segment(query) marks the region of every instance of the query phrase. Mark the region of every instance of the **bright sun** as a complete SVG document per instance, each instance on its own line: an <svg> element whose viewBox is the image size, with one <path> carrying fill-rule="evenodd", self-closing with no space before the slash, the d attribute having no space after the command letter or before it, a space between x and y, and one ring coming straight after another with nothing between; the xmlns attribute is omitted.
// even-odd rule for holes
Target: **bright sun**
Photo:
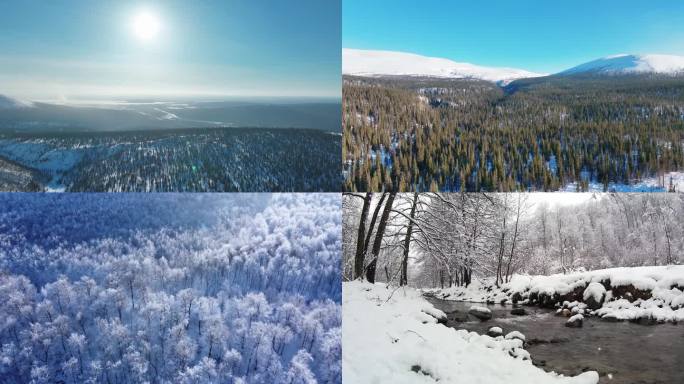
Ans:
<svg viewBox="0 0 684 384"><path fill-rule="evenodd" d="M141 40L145 41L149 41L154 40L157 36L161 28L160 22L156 15L148 12L141 12L134 17L133 24L133 30L136 36Z"/></svg>

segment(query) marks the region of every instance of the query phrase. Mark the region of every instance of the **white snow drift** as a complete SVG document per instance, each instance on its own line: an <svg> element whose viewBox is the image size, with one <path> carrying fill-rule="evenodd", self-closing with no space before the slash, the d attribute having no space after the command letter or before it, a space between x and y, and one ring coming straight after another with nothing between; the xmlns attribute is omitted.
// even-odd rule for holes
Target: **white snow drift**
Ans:
<svg viewBox="0 0 684 384"><path fill-rule="evenodd" d="M494 338L437 324L437 318L444 318L445 314L423 299L418 291L410 288L395 289L356 281L343 283L343 376L345 382L362 384L375 383L411 384L418 383L482 383L493 384L530 383L567 383L596 384L600 376L592 370L575 377L568 377L546 372L532 365L528 352L523 349L522 335L511 334Z"/></svg>
<svg viewBox="0 0 684 384"><path fill-rule="evenodd" d="M508 82L521 78L539 77L544 75L519 69L511 68L486 67L467 63L462 63L442 58L428 57L410 53L387 51L350 49L344 48L342 68L343 74L362 76L404 76L477 79L495 82Z"/></svg>
<svg viewBox="0 0 684 384"><path fill-rule="evenodd" d="M551 296L556 294L565 295L581 288L583 301L592 298L603 305L596 310L587 312L586 314L623 320L651 319L662 322L677 322L684 321L684 265L627 267L568 273L545 276L514 275L509 283L504 284L498 289L494 287L489 292L486 288L494 286L490 281L476 281L467 288L455 287L439 290L425 290L441 299L480 302L500 302L504 300L510 301L515 294L519 294L524 303L531 294ZM650 293L650 299L614 297L614 289L632 285L635 289ZM603 283L609 284L610 291L606 289Z"/></svg>

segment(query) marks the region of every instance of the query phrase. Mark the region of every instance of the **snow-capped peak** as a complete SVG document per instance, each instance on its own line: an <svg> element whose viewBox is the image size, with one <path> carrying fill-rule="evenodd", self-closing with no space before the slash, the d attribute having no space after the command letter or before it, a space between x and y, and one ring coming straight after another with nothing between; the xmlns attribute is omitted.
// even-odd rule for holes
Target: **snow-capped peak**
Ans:
<svg viewBox="0 0 684 384"><path fill-rule="evenodd" d="M483 67L468 63L459 63L448 59L423 56L409 53L390 51L363 50L343 48L342 63L343 74L369 77L382 76L419 76L445 78L471 78L501 83L505 84L516 79L543 76L543 75L519 69L509 68Z"/></svg>
<svg viewBox="0 0 684 384"><path fill-rule="evenodd" d="M605 57L582 64L559 73L562 75L566 75L583 73L606 74L627 74L650 73L676 74L684 72L684 56L653 54L640 55L626 54L620 54Z"/></svg>

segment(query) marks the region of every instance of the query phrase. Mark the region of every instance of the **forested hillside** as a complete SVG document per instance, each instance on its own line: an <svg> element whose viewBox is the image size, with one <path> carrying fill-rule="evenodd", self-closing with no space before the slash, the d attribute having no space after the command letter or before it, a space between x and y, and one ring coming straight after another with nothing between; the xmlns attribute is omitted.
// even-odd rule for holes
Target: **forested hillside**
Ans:
<svg viewBox="0 0 684 384"><path fill-rule="evenodd" d="M341 383L340 201L338 196L314 194L301 195L127 194L50 194L44 195L0 194L0 345L0 375L2 383L314 383Z"/></svg>
<svg viewBox="0 0 684 384"><path fill-rule="evenodd" d="M12 162L25 168L36 189L43 189L74 192L221 192L260 191L277 192L300 191L319 192L338 191L341 180L339 172L340 158L340 135L318 130L295 129L241 128L197 128L193 129L112 132L96 133L87 132L71 133L0 133L0 162L0 177L15 174L4 163Z"/></svg>
<svg viewBox="0 0 684 384"><path fill-rule="evenodd" d="M592 183L601 185L603 190L610 190L619 184L632 184L644 178L655 178L664 190L670 187L666 171L684 171L684 77L661 75L626 75L622 76L556 76L517 80L504 87L478 80L395 77L368 78L345 76L343 90L343 158L346 190L451 191L510 191L521 190L554 191L573 184L577 190L587 190Z"/></svg>

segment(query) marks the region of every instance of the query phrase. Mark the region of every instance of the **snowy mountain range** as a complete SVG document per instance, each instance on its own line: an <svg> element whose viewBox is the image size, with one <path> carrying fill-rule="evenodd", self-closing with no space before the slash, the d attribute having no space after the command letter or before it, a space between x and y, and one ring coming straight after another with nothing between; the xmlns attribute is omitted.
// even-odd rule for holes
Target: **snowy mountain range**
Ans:
<svg viewBox="0 0 684 384"><path fill-rule="evenodd" d="M343 60L342 66L343 74L368 77L391 76L414 76L444 78L469 78L495 82L500 85L505 85L517 79L548 76L548 74L540 74L520 69L500 67L488 67L465 63L456 62L448 59L423 56L409 53L389 51L348 49L344 47L342 56ZM684 56L651 54L643 55L632 55L622 54L602 58L582 64L555 74L560 76L582 74L608 75L656 73L663 74L684 74Z"/></svg>
<svg viewBox="0 0 684 384"><path fill-rule="evenodd" d="M544 74L539 74L519 69L511 68L486 67L467 63L456 62L448 59L429 57L409 53L384 51L348 49L344 48L342 58L342 68L343 74L372 77L377 76L422 76L444 78L467 78L506 83L516 79L545 76Z"/></svg>
<svg viewBox="0 0 684 384"><path fill-rule="evenodd" d="M606 57L591 61L558 73L561 75L566 75L583 73L604 74L627 74L650 73L675 74L684 72L684 56L652 54L642 55L620 54Z"/></svg>

